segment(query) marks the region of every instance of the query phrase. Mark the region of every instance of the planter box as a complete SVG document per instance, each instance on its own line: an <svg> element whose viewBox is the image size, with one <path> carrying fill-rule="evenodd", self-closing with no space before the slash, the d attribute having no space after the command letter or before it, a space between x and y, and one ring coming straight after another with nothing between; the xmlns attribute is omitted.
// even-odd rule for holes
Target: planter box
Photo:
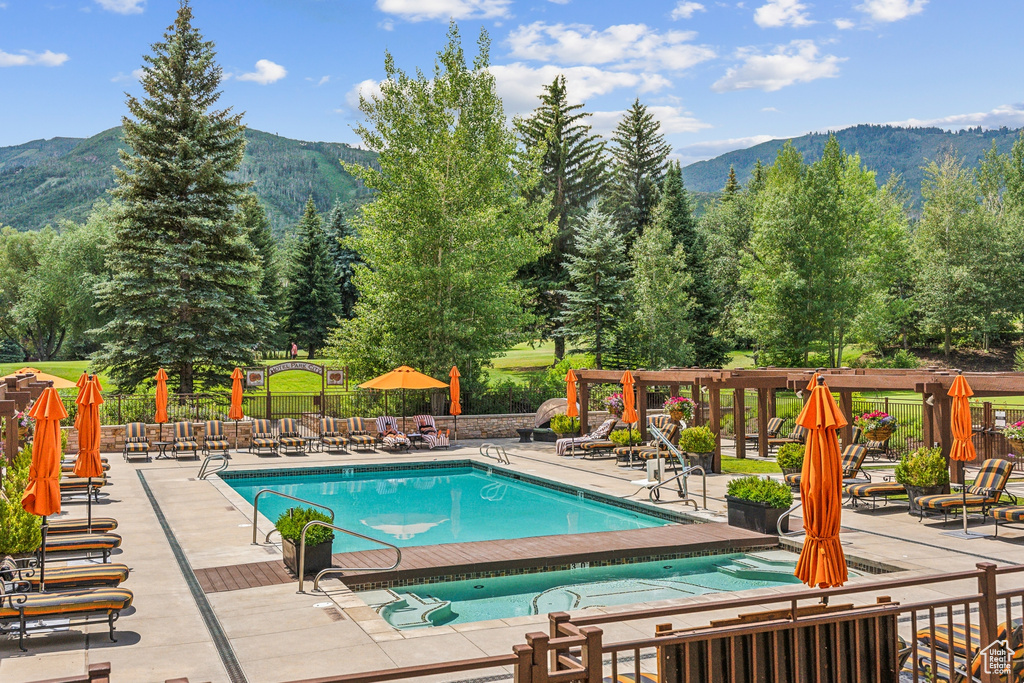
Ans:
<svg viewBox="0 0 1024 683"><path fill-rule="evenodd" d="M304 571L307 576L314 575L323 570L332 566L332 539L316 545L305 545L305 560ZM287 539L283 539L284 564L297 576L299 571L299 553L298 542Z"/></svg>
<svg viewBox="0 0 1024 683"><path fill-rule="evenodd" d="M735 498L727 495L728 524L761 533L776 535L778 531L777 526L780 517L787 509L773 508L764 503ZM789 532L788 516L782 523L782 532Z"/></svg>
<svg viewBox="0 0 1024 683"><path fill-rule="evenodd" d="M713 452L701 453L693 453L687 452L686 455L691 465L695 466L699 466L703 468L706 474L713 474L714 452Z"/></svg>
<svg viewBox="0 0 1024 683"><path fill-rule="evenodd" d="M909 503L909 512L912 514L919 514L920 508L916 503L916 498L927 495L936 495L944 492L945 486L939 485L923 487L906 486Z"/></svg>
<svg viewBox="0 0 1024 683"><path fill-rule="evenodd" d="M533 440L539 442L555 442L557 438L553 430L546 428L535 428L533 431Z"/></svg>

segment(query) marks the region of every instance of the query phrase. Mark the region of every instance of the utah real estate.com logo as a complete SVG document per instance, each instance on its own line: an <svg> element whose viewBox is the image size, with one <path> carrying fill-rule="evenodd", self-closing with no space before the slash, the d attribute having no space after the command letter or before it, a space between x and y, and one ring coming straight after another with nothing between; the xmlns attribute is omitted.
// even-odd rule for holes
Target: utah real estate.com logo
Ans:
<svg viewBox="0 0 1024 683"><path fill-rule="evenodd" d="M1008 640L1002 639L993 642L979 652L979 654L982 659L982 669L984 673L998 675L1008 675L1011 669L1011 660L1012 652Z"/></svg>

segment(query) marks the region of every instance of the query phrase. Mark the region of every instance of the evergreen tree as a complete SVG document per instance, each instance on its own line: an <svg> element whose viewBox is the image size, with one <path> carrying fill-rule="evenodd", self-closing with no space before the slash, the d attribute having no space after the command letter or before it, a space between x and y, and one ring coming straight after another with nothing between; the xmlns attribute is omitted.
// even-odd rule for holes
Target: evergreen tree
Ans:
<svg viewBox="0 0 1024 683"><path fill-rule="evenodd" d="M558 318L565 304L564 291L567 279L563 264L565 257L573 251L572 223L600 193L607 180L604 143L584 121L591 115L583 110L583 104L569 104L564 76L558 76L540 95L541 105L528 117L515 122L520 141L527 151L543 150L541 161L541 182L528 194L531 201L550 201L548 219L556 224L557 230L548 250L535 262L523 268L520 274L522 282L535 293L531 308L538 320L540 336L544 338L555 337L555 359L562 359L565 349L564 339L557 336Z"/></svg>
<svg viewBox="0 0 1024 683"><path fill-rule="evenodd" d="M651 222L659 200L659 187L668 167L668 158L671 148L660 131L660 123L651 115L646 106L637 99L624 114L613 133L611 153L613 161L612 179L609 183L602 208L610 216L631 245Z"/></svg>
<svg viewBox="0 0 1024 683"><path fill-rule="evenodd" d="M243 198L238 207L238 220L242 230L252 244L259 261L259 280L257 291L273 323L260 330L260 345L266 349L282 348L285 342L282 336L283 326L279 324L282 311L282 291L283 287L278 265L277 247L271 231L271 224L257 196L248 192Z"/></svg>
<svg viewBox="0 0 1024 683"><path fill-rule="evenodd" d="M334 274L339 300L339 316L345 319L351 319L358 296L358 292L354 280L355 268L359 261L357 253L348 246L349 240L355 235L351 229L343 205L337 201L327 216L326 229L329 258L334 270Z"/></svg>
<svg viewBox="0 0 1024 683"><path fill-rule="evenodd" d="M730 165L729 172L726 184L723 190L723 198L733 198L740 192L741 187L737 179L734 166Z"/></svg>
<svg viewBox="0 0 1024 683"><path fill-rule="evenodd" d="M129 96L126 102L131 116L123 118L123 136L128 150L121 150L122 169L118 169L115 195L124 204L120 220L116 222L108 256L112 279L99 289L99 304L112 318L102 329L106 343L96 363L109 369L120 389L129 390L150 379L163 366L184 394L201 386L225 381L232 367L252 361L252 349L267 321L266 309L256 292L258 259L238 224L235 210L246 185L229 177L241 164L245 144L240 115L212 108L220 97L221 68L215 62L214 43L205 41L192 24L192 11L187 1L182 1L174 23L145 59L141 84L146 94L142 100Z"/></svg>
<svg viewBox="0 0 1024 683"><path fill-rule="evenodd" d="M563 290L562 294L566 299L566 309L559 319L562 324L561 335L584 347L584 351L594 353L596 368L601 369L605 352L609 347L624 307L623 289L627 271L627 264L621 235L608 218L594 207L584 218L576 232L576 254L567 255L566 268L571 289Z"/></svg>
<svg viewBox="0 0 1024 683"><path fill-rule="evenodd" d="M291 266L291 273L286 305L288 335L297 345L307 347L309 358L313 358L324 345L340 311L336 281L329 254L321 217L317 211L311 195L307 201L303 216L296 230L299 240Z"/></svg>

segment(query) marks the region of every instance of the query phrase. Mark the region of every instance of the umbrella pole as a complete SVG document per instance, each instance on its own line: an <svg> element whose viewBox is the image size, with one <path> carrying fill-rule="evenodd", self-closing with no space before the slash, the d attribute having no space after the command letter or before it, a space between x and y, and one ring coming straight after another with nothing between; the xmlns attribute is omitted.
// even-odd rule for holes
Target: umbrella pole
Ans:
<svg viewBox="0 0 1024 683"><path fill-rule="evenodd" d="M41 534L42 542L40 548L40 592L45 592L45 553L48 528L47 516L43 515L42 520Z"/></svg>
<svg viewBox="0 0 1024 683"><path fill-rule="evenodd" d="M92 489L92 476L87 479L87 525L88 533L92 533L91 524Z"/></svg>

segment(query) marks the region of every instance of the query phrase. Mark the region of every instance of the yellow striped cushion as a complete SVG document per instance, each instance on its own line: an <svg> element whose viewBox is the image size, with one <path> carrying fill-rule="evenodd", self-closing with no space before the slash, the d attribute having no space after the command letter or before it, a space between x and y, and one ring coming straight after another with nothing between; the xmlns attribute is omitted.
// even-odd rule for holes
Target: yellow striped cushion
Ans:
<svg viewBox="0 0 1024 683"><path fill-rule="evenodd" d="M176 422L174 425L174 441L192 441L194 440L192 428L192 424L189 422Z"/></svg>
<svg viewBox="0 0 1024 683"><path fill-rule="evenodd" d="M208 440L219 440L224 438L224 432L223 423L220 421L207 421L204 428L205 438Z"/></svg>
<svg viewBox="0 0 1024 683"><path fill-rule="evenodd" d="M593 441L589 441L576 444L577 447L583 450L604 450L616 448L616 444L609 440L595 440Z"/></svg>
<svg viewBox="0 0 1024 683"><path fill-rule="evenodd" d="M62 534L51 536L47 535L46 546L47 552L68 551L78 551L112 549L120 546L122 540L120 536L112 533L93 534L86 533L82 534Z"/></svg>
<svg viewBox="0 0 1024 683"><path fill-rule="evenodd" d="M258 419L254 421L253 432L254 437L261 437L263 438L272 437L273 433L272 425L270 420L262 419Z"/></svg>
<svg viewBox="0 0 1024 683"><path fill-rule="evenodd" d="M48 534L87 533L89 528L87 519L57 519L48 521ZM117 528L118 524L116 520L112 518L104 518L92 517L92 532L106 532L111 531Z"/></svg>
<svg viewBox="0 0 1024 683"><path fill-rule="evenodd" d="M130 442L125 444L125 448L127 452L132 453L144 452L148 452L150 447L148 442Z"/></svg>
<svg viewBox="0 0 1024 683"><path fill-rule="evenodd" d="M139 422L129 423L126 427L125 437L126 441L144 441L147 439L146 434L146 424Z"/></svg>
<svg viewBox="0 0 1024 683"><path fill-rule="evenodd" d="M304 447L305 443L304 439L296 437L285 436L280 438L279 442L281 446L292 447Z"/></svg>
<svg viewBox="0 0 1024 683"><path fill-rule="evenodd" d="M322 442L326 445L335 446L343 446L347 445L350 441L346 438L341 436L326 436L322 438Z"/></svg>
<svg viewBox="0 0 1024 683"><path fill-rule="evenodd" d="M992 517L999 520L1009 522L1024 522L1024 506L1007 506L993 509L991 512Z"/></svg>
<svg viewBox="0 0 1024 683"><path fill-rule="evenodd" d="M870 482L866 483L847 484L844 489L847 494L856 498L864 498L879 497L893 495L898 495L906 493L904 485L893 482Z"/></svg>
<svg viewBox="0 0 1024 683"><path fill-rule="evenodd" d="M1002 491L1006 484L1012 471L1012 461L1000 459L989 459L984 461L973 484L967 488L968 492L984 496L990 496L991 491Z"/></svg>
<svg viewBox="0 0 1024 683"><path fill-rule="evenodd" d="M118 588L104 588L84 591L26 594L15 598L16 603L25 597L25 603L20 605L25 615L34 617L66 615L76 613L124 610L132 604L133 595L129 590ZM8 601L4 601L4 607L0 607L0 619L19 618L19 610L7 607Z"/></svg>
<svg viewBox="0 0 1024 683"><path fill-rule="evenodd" d="M296 420L291 418L286 418L279 421L279 435L283 437L286 436L294 436L298 435L299 431Z"/></svg>
<svg viewBox="0 0 1024 683"><path fill-rule="evenodd" d="M206 440L204 444L207 450L228 450L230 447L230 442L226 440Z"/></svg>
<svg viewBox="0 0 1024 683"><path fill-rule="evenodd" d="M364 434L368 431L364 424L364 419L360 417L356 417L352 418L347 418L346 421L347 431L351 434Z"/></svg>
<svg viewBox="0 0 1024 683"><path fill-rule="evenodd" d="M957 508L962 507L965 497L961 494L942 494L923 496L916 499L917 504L922 508L937 509ZM985 505L993 502L990 498L983 496L968 493L966 496L966 503L968 507Z"/></svg>
<svg viewBox="0 0 1024 683"><path fill-rule="evenodd" d="M271 448L277 446L277 441L273 439L269 438L255 438L251 441L255 447L262 448Z"/></svg>
<svg viewBox="0 0 1024 683"><path fill-rule="evenodd" d="M370 445L375 444L376 440L374 436L367 434L351 434L350 432L349 438L351 442L356 444L363 445Z"/></svg>
<svg viewBox="0 0 1024 683"><path fill-rule="evenodd" d="M320 419L320 433L324 436L331 436L340 434L343 430L342 429L341 421L331 417L330 417Z"/></svg>
<svg viewBox="0 0 1024 683"><path fill-rule="evenodd" d="M51 590L62 590L92 586L116 586L127 579L129 574L129 568L123 564L89 564L83 565L60 567L47 567L45 575L46 587ZM39 584L39 571L26 578L35 590Z"/></svg>
<svg viewBox="0 0 1024 683"><path fill-rule="evenodd" d="M60 480L60 488L62 492L77 491L84 491L91 486L92 489L97 489L107 484L106 478L94 478L90 479L86 478L65 477Z"/></svg>

